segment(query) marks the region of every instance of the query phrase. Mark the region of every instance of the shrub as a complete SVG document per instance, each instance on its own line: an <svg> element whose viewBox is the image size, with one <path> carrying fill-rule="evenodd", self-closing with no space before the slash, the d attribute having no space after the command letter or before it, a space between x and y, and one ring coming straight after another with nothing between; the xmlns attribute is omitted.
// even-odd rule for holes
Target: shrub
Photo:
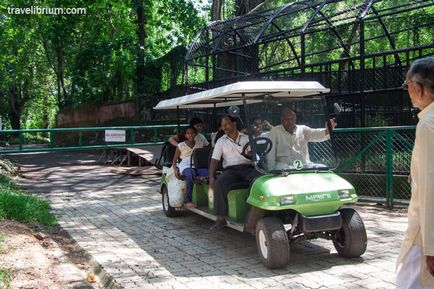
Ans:
<svg viewBox="0 0 434 289"><path fill-rule="evenodd" d="M37 223L45 225L52 225L56 224L56 219L50 212L50 206L47 201L39 197L28 195L18 191L16 184L6 177L0 174L0 218L7 219L11 219L27 223Z"/></svg>

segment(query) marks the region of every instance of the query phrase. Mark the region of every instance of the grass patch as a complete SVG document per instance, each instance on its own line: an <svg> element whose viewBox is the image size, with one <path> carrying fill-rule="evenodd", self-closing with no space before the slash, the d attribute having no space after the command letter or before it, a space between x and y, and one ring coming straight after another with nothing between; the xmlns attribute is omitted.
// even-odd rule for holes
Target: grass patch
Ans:
<svg viewBox="0 0 434 289"><path fill-rule="evenodd" d="M5 269L0 267L0 288L3 289L9 289L10 287L11 282L12 278L11 277L11 273L9 269Z"/></svg>
<svg viewBox="0 0 434 289"><path fill-rule="evenodd" d="M50 206L46 200L38 197L25 194L19 191L17 185L8 178L6 176L0 175L0 219L9 219L31 224L37 223L50 226L56 224L56 219L50 212Z"/></svg>
<svg viewBox="0 0 434 289"><path fill-rule="evenodd" d="M5 237L0 231L0 254L3 253L4 249L3 246L3 242L5 241Z"/></svg>

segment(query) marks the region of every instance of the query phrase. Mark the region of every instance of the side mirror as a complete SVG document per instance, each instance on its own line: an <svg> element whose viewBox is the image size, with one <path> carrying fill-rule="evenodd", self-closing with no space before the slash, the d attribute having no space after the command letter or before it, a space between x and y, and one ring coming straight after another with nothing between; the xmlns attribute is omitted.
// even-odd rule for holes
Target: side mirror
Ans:
<svg viewBox="0 0 434 289"><path fill-rule="evenodd" d="M240 108L237 106L230 106L227 111L228 114L232 117L239 118L240 114Z"/></svg>
<svg viewBox="0 0 434 289"><path fill-rule="evenodd" d="M342 108L338 103L334 103L333 108L334 106L334 112L335 116L337 116L341 113L342 109Z"/></svg>

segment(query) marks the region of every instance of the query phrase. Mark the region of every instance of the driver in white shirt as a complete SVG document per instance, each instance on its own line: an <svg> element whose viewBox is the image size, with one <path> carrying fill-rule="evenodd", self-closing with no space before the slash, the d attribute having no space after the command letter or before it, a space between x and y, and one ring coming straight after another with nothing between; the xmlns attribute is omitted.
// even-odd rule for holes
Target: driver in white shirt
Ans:
<svg viewBox="0 0 434 289"><path fill-rule="evenodd" d="M211 230L218 230L226 226L225 216L228 214L228 200L227 196L229 191L230 185L236 182L246 181L250 184L259 174L251 164L250 160L246 158L241 154L244 147L249 141L248 136L237 130L236 124L236 119L230 116L223 116L221 126L225 134L216 142L212 156L209 171L209 187L214 190L214 209L217 219ZM216 172L220 159L223 158L223 173L216 178Z"/></svg>

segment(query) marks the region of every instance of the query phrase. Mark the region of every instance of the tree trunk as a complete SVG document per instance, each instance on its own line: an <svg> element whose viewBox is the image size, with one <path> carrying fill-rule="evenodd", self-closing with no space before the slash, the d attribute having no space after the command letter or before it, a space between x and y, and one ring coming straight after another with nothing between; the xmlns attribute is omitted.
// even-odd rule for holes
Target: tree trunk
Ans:
<svg viewBox="0 0 434 289"><path fill-rule="evenodd" d="M235 13L235 16L239 16L244 15L255 9L258 6L265 2L264 0L236 0L234 4L235 5L234 9Z"/></svg>
<svg viewBox="0 0 434 289"><path fill-rule="evenodd" d="M58 93L60 93L60 88L62 89L63 97L63 104L64 106L68 106L71 104L69 99L65 85L64 75L63 68L63 49L62 40L58 38L58 43L56 48L57 64L58 88ZM60 99L60 94L59 97Z"/></svg>
<svg viewBox="0 0 434 289"><path fill-rule="evenodd" d="M45 94L44 97L43 118L43 128L46 129L49 127L49 98L48 94Z"/></svg>
<svg viewBox="0 0 434 289"><path fill-rule="evenodd" d="M137 15L137 26L138 30L137 31L139 43L139 47L137 55L138 60L136 70L136 88L138 103L138 116L143 111L144 107L145 85L145 40L147 36L145 29L146 20L144 8L144 1L139 1L136 9Z"/></svg>
<svg viewBox="0 0 434 289"><path fill-rule="evenodd" d="M12 128L13 129L17 129L18 131L21 127L20 126L20 120L22 108L21 104L19 100L20 97L17 85L13 85L10 90L9 97L9 111L8 113Z"/></svg>
<svg viewBox="0 0 434 289"><path fill-rule="evenodd" d="M212 21L221 20L221 11L224 4L224 0L213 0L211 10L211 19Z"/></svg>

